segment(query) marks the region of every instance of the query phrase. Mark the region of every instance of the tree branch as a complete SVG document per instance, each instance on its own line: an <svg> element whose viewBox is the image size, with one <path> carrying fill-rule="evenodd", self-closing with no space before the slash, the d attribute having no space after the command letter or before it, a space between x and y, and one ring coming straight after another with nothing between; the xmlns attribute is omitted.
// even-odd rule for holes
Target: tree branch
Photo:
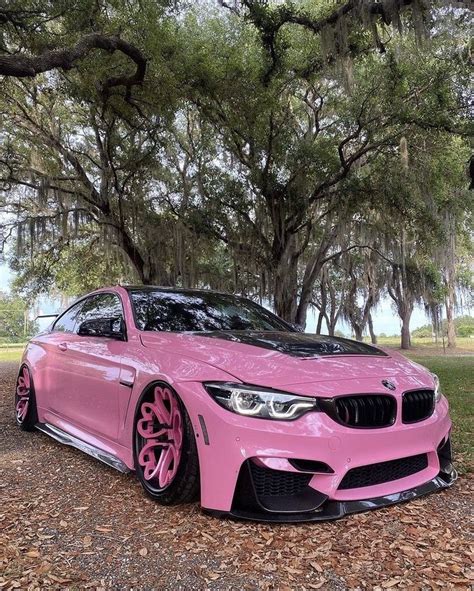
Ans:
<svg viewBox="0 0 474 591"><path fill-rule="evenodd" d="M111 88L122 86L126 88L126 98L130 97L131 88L136 85L141 85L145 77L147 60L139 49L116 35L110 36L99 33L94 33L83 36L74 47L46 51L38 56L28 56L21 54L6 55L0 56L0 75L19 78L34 77L41 73L55 69L69 70L74 67L75 63L85 57L96 48L112 53L119 51L132 60L137 65L134 74L108 78L101 85L101 91L106 95Z"/></svg>

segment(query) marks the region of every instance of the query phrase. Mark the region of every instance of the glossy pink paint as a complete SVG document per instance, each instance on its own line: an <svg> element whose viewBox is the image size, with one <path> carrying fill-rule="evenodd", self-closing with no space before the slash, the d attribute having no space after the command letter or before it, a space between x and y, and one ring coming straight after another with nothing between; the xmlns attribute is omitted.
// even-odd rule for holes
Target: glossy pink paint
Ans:
<svg viewBox="0 0 474 591"><path fill-rule="evenodd" d="M323 461L335 471L331 474L316 474L309 485L337 500L355 500L396 493L428 481L440 471L436 449L449 433L451 426L446 398L442 398L431 417L419 423L402 424L400 414L402 392L410 389L435 387L429 372L390 350L388 357L344 356L303 359L249 345L183 333L162 333L140 332L135 326L128 294L121 286L98 291L115 292L121 297L127 329L127 342L46 331L31 340L27 346L22 361L30 368L34 382L39 421L51 424L113 455L133 469L133 431L137 408L141 415L140 428L149 448L143 447L139 460L150 478L161 472L160 485L173 479L171 455L180 453L181 445L176 444L168 456L154 453L156 439L150 429L152 412L160 418L160 395L151 406L140 405L140 396L149 385L158 381L170 384L179 395L189 415L194 429L199 457L201 482L201 505L206 508L226 511L230 510L239 471L244 461L252 457L268 467L294 471L288 460L293 458ZM275 421L243 417L225 410L211 398L202 385L204 381L238 381L279 389L304 396L325 397L362 393L387 393L381 379L390 379L397 387L393 394L398 400L398 413L394 425L380 429L355 429L342 426L322 412L309 413L294 421ZM362 489L338 490L338 485L348 470L355 467L419 454L428 453L428 468L410 477ZM182 427L175 414L170 418L168 438L180 442ZM205 419L209 444L205 443L199 416Z"/></svg>

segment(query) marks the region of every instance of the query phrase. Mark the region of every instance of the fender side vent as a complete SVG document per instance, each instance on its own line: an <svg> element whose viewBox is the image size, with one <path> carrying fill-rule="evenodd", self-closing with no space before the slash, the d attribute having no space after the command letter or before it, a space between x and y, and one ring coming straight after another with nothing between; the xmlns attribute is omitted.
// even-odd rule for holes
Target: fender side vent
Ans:
<svg viewBox="0 0 474 591"><path fill-rule="evenodd" d="M334 473L334 470L330 466L323 462L319 461L308 460L300 459L288 459L289 463L296 469L302 472L313 473L322 473L327 474Z"/></svg>

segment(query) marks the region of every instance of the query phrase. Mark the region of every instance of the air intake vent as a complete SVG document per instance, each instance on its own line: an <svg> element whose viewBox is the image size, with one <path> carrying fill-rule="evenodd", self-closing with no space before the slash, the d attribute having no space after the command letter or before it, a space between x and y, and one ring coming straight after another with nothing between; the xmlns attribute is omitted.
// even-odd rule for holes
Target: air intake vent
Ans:
<svg viewBox="0 0 474 591"><path fill-rule="evenodd" d="M252 462L250 464L252 476L257 495L266 497L271 496L284 496L297 494L305 490L312 476L306 474L276 470L261 467Z"/></svg>
<svg viewBox="0 0 474 591"><path fill-rule="evenodd" d="M415 391L406 392L403 396L402 409L402 423L412 423L424 420L433 414L434 407L434 390L417 390Z"/></svg>
<svg viewBox="0 0 474 591"><path fill-rule="evenodd" d="M369 394L365 395L346 396L333 399L326 399L321 405L324 411L332 417L337 422L346 426L360 428L373 428L389 426L394 423L396 415L396 402L395 398L389 395L376 395Z"/></svg>
<svg viewBox="0 0 474 591"><path fill-rule="evenodd" d="M358 467L348 471L339 485L339 489L342 490L372 486L396 480L410 476L427 468L428 464L427 454L419 454L419 455Z"/></svg>

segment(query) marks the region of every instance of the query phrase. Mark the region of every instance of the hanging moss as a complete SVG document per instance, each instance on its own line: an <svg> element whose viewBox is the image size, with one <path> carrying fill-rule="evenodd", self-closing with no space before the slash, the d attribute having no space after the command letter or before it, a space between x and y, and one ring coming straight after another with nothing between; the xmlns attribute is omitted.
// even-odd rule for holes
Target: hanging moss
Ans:
<svg viewBox="0 0 474 591"><path fill-rule="evenodd" d="M60 214L61 228L61 233L63 238L66 239L68 235L68 212L64 212Z"/></svg>
<svg viewBox="0 0 474 591"><path fill-rule="evenodd" d="M385 51L381 36L381 27L388 25L392 26L401 34L403 30L402 12L407 12L407 7L404 0L381 0L377 4L377 10L374 10L374 0L357 0L353 11L340 15L334 24L327 24L321 28L320 33L321 50L325 60L331 62L336 59L345 58L350 52L350 34L355 22L359 22L367 30L371 32L374 44L379 51ZM411 20L417 41L422 44L428 33L426 24L429 12L429 6L425 0L413 0L410 5Z"/></svg>
<svg viewBox="0 0 474 591"><path fill-rule="evenodd" d="M403 30L402 20L400 14L400 0L385 0L384 5L384 10L388 17L390 23L397 29L400 34L402 34Z"/></svg>
<svg viewBox="0 0 474 591"><path fill-rule="evenodd" d="M408 146L406 137L402 137L400 140L400 155L402 166L404 170L408 170L409 165L409 161Z"/></svg>
<svg viewBox="0 0 474 591"><path fill-rule="evenodd" d="M17 230L16 251L16 255L19 257L23 255L24 251L24 228L22 223L17 224Z"/></svg>
<svg viewBox="0 0 474 591"><path fill-rule="evenodd" d="M38 202L41 208L46 207L49 193L50 185L48 177L42 177L39 182L37 194L38 198Z"/></svg>
<svg viewBox="0 0 474 591"><path fill-rule="evenodd" d="M30 218L28 221L29 236L29 240L30 258L33 259L34 250L35 242L35 218Z"/></svg>

